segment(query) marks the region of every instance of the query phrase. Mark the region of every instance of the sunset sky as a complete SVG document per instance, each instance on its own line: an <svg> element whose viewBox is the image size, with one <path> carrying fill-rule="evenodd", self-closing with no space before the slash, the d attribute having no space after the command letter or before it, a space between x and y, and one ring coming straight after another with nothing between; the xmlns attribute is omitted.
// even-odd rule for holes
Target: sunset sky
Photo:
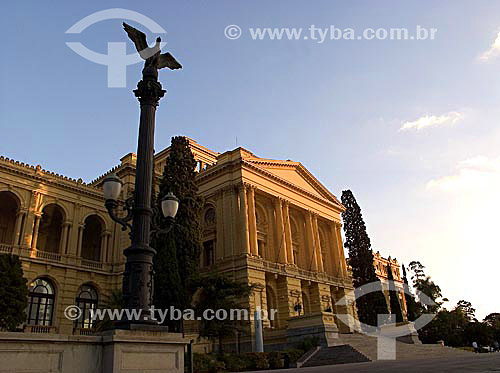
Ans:
<svg viewBox="0 0 500 373"><path fill-rule="evenodd" d="M500 252L498 217L500 201L500 1L447 1L434 2L303 1L174 1L107 1L93 2L21 1L4 3L0 23L4 37L0 65L0 154L75 178L90 181L117 164L124 154L136 151L139 106L132 92L140 75L141 64L127 66L127 88L107 88L107 67L83 59L65 44L78 41L96 52L107 53L107 42L127 42L128 54L134 51L118 19L102 21L77 34L65 33L73 24L92 13L111 8L131 9L152 19L166 30L167 49L184 65L182 71L161 71L160 78L167 92L157 111L156 151L167 147L173 135L186 135L219 153L242 145L261 157L300 161L339 198L343 189L351 189L362 209L374 250L407 264L412 260L419 260L450 301L446 306L452 308L460 298L472 302L480 319L490 312L500 312L498 291ZM361 31L366 28L437 28L434 40L300 40L252 40L249 28L308 28L312 25ZM224 36L227 25L239 25L243 36L233 41Z"/></svg>

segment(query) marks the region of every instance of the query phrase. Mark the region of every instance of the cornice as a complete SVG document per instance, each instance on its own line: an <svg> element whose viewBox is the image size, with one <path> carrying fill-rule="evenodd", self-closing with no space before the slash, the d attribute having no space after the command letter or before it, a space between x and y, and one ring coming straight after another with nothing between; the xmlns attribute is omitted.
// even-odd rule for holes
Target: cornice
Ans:
<svg viewBox="0 0 500 373"><path fill-rule="evenodd" d="M85 183L80 179L76 180L59 174L42 169L40 165L35 166L31 165L1 156L0 157L0 169L4 170L8 172L28 178L34 181L40 182L80 193L101 199L103 198L102 193L99 188Z"/></svg>

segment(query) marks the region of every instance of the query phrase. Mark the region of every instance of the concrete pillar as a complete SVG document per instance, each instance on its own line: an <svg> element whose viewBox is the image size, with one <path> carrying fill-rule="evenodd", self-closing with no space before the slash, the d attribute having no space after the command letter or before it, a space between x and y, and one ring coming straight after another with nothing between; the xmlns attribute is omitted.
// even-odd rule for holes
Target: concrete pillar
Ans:
<svg viewBox="0 0 500 373"><path fill-rule="evenodd" d="M255 188L252 186L248 186L248 210L249 230L250 250L253 255L258 256L258 250L257 231L256 222L255 199Z"/></svg>
<svg viewBox="0 0 500 373"><path fill-rule="evenodd" d="M258 309L254 312L255 334L255 348L256 352L264 352L263 336L263 332L262 328L263 324L261 316L261 311L262 310Z"/></svg>
<svg viewBox="0 0 500 373"><path fill-rule="evenodd" d="M244 184L239 186L240 211L241 227L241 237L242 253L250 253L249 232L248 222L247 203L247 195L246 188Z"/></svg>
<svg viewBox="0 0 500 373"><path fill-rule="evenodd" d="M289 209L289 205L288 201L282 201L283 208L283 212L285 235L285 243L287 258L287 262L290 264L297 264L298 258L294 258L291 230L290 216Z"/></svg>
<svg viewBox="0 0 500 373"><path fill-rule="evenodd" d="M317 219L317 215L313 213L313 233L315 246L316 258L316 262L318 270L318 271L323 272L325 271L324 267L324 263L322 255L321 245L320 241L318 225Z"/></svg>
<svg viewBox="0 0 500 373"><path fill-rule="evenodd" d="M314 231L313 226L313 222L312 213L309 211L307 211L306 216L306 231L307 241L306 248L307 246L306 255L307 259L306 263L308 270L318 271L316 252L316 250L313 231Z"/></svg>
<svg viewBox="0 0 500 373"><path fill-rule="evenodd" d="M290 263L288 257L286 241L285 234L285 227L283 215L282 202L280 198L275 198L273 202L274 202L274 207L276 222L275 226L276 232L276 245L275 243L276 250L279 250L278 255L278 261L281 263Z"/></svg>

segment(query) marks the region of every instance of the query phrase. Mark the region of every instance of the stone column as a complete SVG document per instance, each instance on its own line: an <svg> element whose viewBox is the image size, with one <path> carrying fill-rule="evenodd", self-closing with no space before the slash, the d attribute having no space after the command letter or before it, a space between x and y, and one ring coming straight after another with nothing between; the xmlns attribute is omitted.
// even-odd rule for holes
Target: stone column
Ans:
<svg viewBox="0 0 500 373"><path fill-rule="evenodd" d="M339 255L341 262L342 270L344 278L345 277L347 277L347 266L344 251L342 240L341 231L342 224L338 223L336 227L337 229L337 238L339 243L338 248L339 246Z"/></svg>
<svg viewBox="0 0 500 373"><path fill-rule="evenodd" d="M296 264L298 258L294 258L293 246L292 242L291 227L289 209L289 205L288 201L282 201L284 223L285 237L285 242L287 261L290 264Z"/></svg>
<svg viewBox="0 0 500 373"><path fill-rule="evenodd" d="M249 235L251 254L258 256L258 250L257 231L256 222L255 199L255 187L249 185L248 190L248 209L249 219L248 217L249 223Z"/></svg>
<svg viewBox="0 0 500 373"><path fill-rule="evenodd" d="M232 204L234 191L234 187L232 186L225 187L222 192L223 204L222 203L223 211L223 247L220 252L221 257L226 255L225 253L230 251L232 247L233 238L232 223L232 213L231 215L232 208Z"/></svg>
<svg viewBox="0 0 500 373"><path fill-rule="evenodd" d="M290 263L288 257L287 252L287 248L285 236L285 226L283 218L282 202L279 197L274 199L274 206L276 221L275 227L276 229L276 235L277 241L275 246L277 251L279 249L278 258L279 263Z"/></svg>
<svg viewBox="0 0 500 373"><path fill-rule="evenodd" d="M343 277L342 275L343 271L341 262L339 254L338 243L336 228L336 223L334 222L331 224L329 224L330 232L329 231L330 237L330 241L331 243L329 248L332 255L333 267L333 275L337 277Z"/></svg>
<svg viewBox="0 0 500 373"><path fill-rule="evenodd" d="M33 231L32 238L31 246L32 250L36 250L38 237L40 221L41 219L41 213L37 213L36 215L35 213L35 218Z"/></svg>
<svg viewBox="0 0 500 373"><path fill-rule="evenodd" d="M241 238L242 252L247 254L250 253L249 232L248 222L247 205L247 194L245 185L241 184L239 187L240 210L241 230Z"/></svg>
<svg viewBox="0 0 500 373"><path fill-rule="evenodd" d="M316 251L314 236L313 231L314 231L313 226L313 221L312 214L309 210L306 213L306 229L307 241L306 248L307 246L306 254L308 266L307 270L318 271Z"/></svg>
<svg viewBox="0 0 500 373"><path fill-rule="evenodd" d="M322 255L321 244L319 236L319 232L317 219L317 215L313 213L313 231L315 246L316 258L316 262L318 270L318 271L323 272L325 271L324 266Z"/></svg>
<svg viewBox="0 0 500 373"><path fill-rule="evenodd" d="M23 219L25 215L25 211L23 210L19 210L16 215L16 221L15 225L13 241L12 244L14 245L18 245L20 240L22 225Z"/></svg>
<svg viewBox="0 0 500 373"><path fill-rule="evenodd" d="M218 259L224 257L224 248L225 244L224 240L225 222L225 218L223 202L223 192L219 190L215 197L216 201L216 237L215 258Z"/></svg>
<svg viewBox="0 0 500 373"><path fill-rule="evenodd" d="M107 255L107 249L108 235L106 231L104 231L101 235L101 243L100 258L100 262L103 263L106 261Z"/></svg>
<svg viewBox="0 0 500 373"><path fill-rule="evenodd" d="M62 224L62 235L60 243L59 252L61 254L67 254L67 249L68 233L71 223L67 221Z"/></svg>
<svg viewBox="0 0 500 373"><path fill-rule="evenodd" d="M82 246L83 230L84 230L85 224L79 224L78 229L77 249L76 256L80 258L82 253L81 250L82 250Z"/></svg>

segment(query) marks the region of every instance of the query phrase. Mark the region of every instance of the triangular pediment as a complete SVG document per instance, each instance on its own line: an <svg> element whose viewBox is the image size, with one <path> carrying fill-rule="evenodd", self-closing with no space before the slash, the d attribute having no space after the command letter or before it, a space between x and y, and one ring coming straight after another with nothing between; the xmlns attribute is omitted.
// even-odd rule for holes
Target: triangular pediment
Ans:
<svg viewBox="0 0 500 373"><path fill-rule="evenodd" d="M299 162L288 161L270 160L257 158L251 159L246 158L245 161L253 164L275 175L289 183L290 183L320 198L328 200L332 202L339 203L336 197L327 189Z"/></svg>

